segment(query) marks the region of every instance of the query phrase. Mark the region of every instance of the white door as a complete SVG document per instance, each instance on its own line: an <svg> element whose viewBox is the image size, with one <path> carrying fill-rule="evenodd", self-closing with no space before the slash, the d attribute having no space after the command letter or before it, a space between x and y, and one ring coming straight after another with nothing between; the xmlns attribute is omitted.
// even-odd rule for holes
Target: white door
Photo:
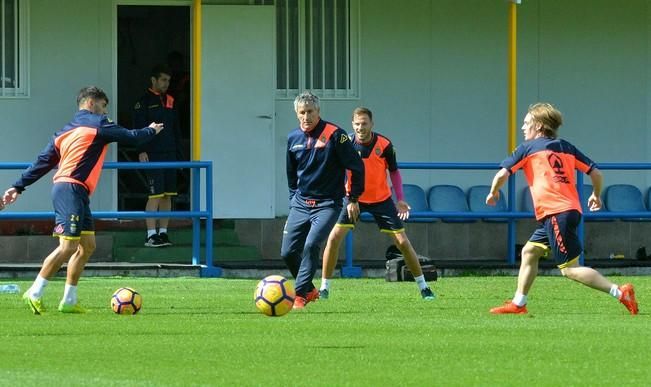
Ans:
<svg viewBox="0 0 651 387"><path fill-rule="evenodd" d="M250 6L204 5L202 24L202 79L201 160L213 160L213 205L215 218L273 218L275 213L274 112L275 70L275 34L273 6Z"/></svg>

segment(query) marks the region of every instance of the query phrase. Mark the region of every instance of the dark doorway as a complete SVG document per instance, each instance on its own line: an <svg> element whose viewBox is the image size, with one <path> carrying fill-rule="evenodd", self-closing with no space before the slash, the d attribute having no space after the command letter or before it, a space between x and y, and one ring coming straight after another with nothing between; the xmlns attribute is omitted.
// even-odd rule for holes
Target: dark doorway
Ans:
<svg viewBox="0 0 651 387"><path fill-rule="evenodd" d="M173 72L168 93L175 98L175 104L179 114L181 133L180 155L184 161L190 158L190 118L191 82L190 71L191 45L190 6L118 6L118 63L117 67L118 87L118 122L127 127L133 127L133 107L150 85L150 71L156 64L167 64ZM147 200L147 186L143 171L137 170L118 170L118 211L143 211ZM184 170L179 172L178 181L178 196L174 201L174 208L181 210L189 210L189 172ZM118 161L138 161L138 155L133 147L118 146Z"/></svg>

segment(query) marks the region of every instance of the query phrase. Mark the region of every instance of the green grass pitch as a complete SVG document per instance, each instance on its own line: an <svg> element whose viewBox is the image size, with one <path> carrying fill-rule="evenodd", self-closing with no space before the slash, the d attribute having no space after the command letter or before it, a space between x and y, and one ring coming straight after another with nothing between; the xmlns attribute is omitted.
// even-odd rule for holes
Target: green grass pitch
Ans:
<svg viewBox="0 0 651 387"><path fill-rule="evenodd" d="M0 294L0 386L186 386L209 385L232 386L264 385L285 386L393 386L404 385L425 386L583 385L587 386L646 385L651 381L651 334L650 303L651 277L611 277L616 283L634 282L641 312L633 317L614 298L559 277L539 277L529 298L529 315L493 316L487 310L511 297L516 283L515 277L471 277L443 278L431 284L438 297L434 302L421 301L414 283L387 283L380 279L334 280L330 300L322 300L282 317L266 317L255 310L252 297L257 280L178 278L83 278L78 289L81 303L92 311L84 315L64 315L55 311L64 287L60 278L50 283L44 301L51 311L38 317L31 314L17 295ZM111 292L122 286L131 286L143 295L143 310L135 316L116 316L109 308ZM27 280L18 282L24 291L31 283Z"/></svg>

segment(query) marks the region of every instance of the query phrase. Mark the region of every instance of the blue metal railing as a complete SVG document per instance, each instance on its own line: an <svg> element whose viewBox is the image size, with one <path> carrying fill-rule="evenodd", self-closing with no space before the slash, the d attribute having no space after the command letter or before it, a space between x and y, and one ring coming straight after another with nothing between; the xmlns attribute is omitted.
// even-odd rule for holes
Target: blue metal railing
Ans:
<svg viewBox="0 0 651 387"><path fill-rule="evenodd" d="M192 265L201 265L201 218L205 219L205 233L204 264L200 270L203 277L221 277L222 269L213 265L213 212L212 189L213 184L212 161L189 161L187 162L150 162L146 163L134 162L105 162L102 169L174 169L187 168L192 170L191 187L191 211L175 211L157 212L135 211L93 211L93 217L97 219L117 218L130 219L157 218L191 218L193 223L192 252ZM29 212L14 212L6 210L0 213L0 219L41 219L54 217L54 212L41 211ZM0 164L0 170L21 170L29 167L31 163L6 162ZM201 191L201 169L205 170L205 209L201 209L200 197Z"/></svg>
<svg viewBox="0 0 651 387"><path fill-rule="evenodd" d="M506 218L508 223L507 236L507 262L514 266L516 261L515 241L516 233L516 219L533 218L533 213L529 212L516 211L515 175L510 175L507 186L507 211L501 212L465 212L419 211L410 213L410 218L453 218L470 219L493 218ZM496 170L500 168L499 163L464 163L404 162L398 163L399 169L438 170ZM623 219L646 218L651 219L651 211L642 212L598 211L598 212L585 212L578 229L580 239L584 239L584 219L603 218L613 219L618 218ZM353 265L353 244L352 233L350 232L346 235L345 252L345 262L341 270L342 277L361 277L361 268ZM597 166L602 170L651 170L651 163L602 163ZM577 186L582 187L584 179L583 173L577 171ZM582 190L578 190L581 203L584 199ZM583 253L581 257L581 264L584 258Z"/></svg>

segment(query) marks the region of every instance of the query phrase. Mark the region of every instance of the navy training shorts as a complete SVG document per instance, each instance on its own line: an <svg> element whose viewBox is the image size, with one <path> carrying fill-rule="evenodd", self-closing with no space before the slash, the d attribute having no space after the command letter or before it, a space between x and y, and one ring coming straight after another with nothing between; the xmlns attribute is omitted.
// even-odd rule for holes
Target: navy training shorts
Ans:
<svg viewBox="0 0 651 387"><path fill-rule="evenodd" d="M529 239L530 242L552 250L554 254L556 263L562 268L568 263L574 260L582 253L583 249L582 243L577 234L577 229L582 216L580 212L576 210L571 210L564 212L549 216L541 220L538 227L533 233Z"/></svg>
<svg viewBox="0 0 651 387"><path fill-rule="evenodd" d="M391 197L390 197L383 201L376 203L365 203L359 202L360 212L368 212L373 216L381 232L392 233L398 233L404 231L404 225L402 221L398 216L398 211ZM346 207L349 201L346 199L343 207L338 218L337 225L341 227L354 228L354 225L349 218Z"/></svg>
<svg viewBox="0 0 651 387"><path fill-rule="evenodd" d="M171 168L164 169L147 169L146 173L148 185L148 192L149 198L157 198L165 196L173 196L177 195L177 169ZM176 161L176 156L175 152L148 152L148 157L150 162L163 162Z"/></svg>
<svg viewBox="0 0 651 387"><path fill-rule="evenodd" d="M89 197L87 189L79 184L64 182L58 182L53 185L51 196L55 213L55 227L53 231L53 236L60 237L67 239L79 239L82 234L94 234L94 224L91 211L89 205Z"/></svg>

